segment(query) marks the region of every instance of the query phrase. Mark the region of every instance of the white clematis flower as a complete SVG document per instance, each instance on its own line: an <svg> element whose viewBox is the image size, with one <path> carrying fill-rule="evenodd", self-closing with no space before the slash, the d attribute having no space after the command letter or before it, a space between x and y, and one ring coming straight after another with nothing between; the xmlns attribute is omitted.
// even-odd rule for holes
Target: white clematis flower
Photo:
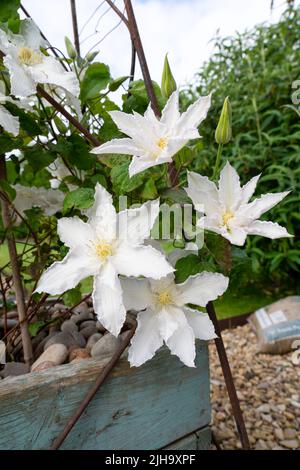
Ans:
<svg viewBox="0 0 300 470"><path fill-rule="evenodd" d="M225 292L228 286L229 279L221 274L217 273L204 272L189 277L183 284L175 284L173 273L158 281L139 279L121 279L124 295L124 300L126 308L138 311L145 310L137 314L138 327L135 334L131 341L131 345L129 349L129 361L132 366L139 366L153 357L156 351L165 343L173 355L177 355L184 364L190 367L194 367L195 353L195 339L208 340L216 337L214 326L206 313L190 308L187 304L192 304L205 307L209 301L214 300Z"/></svg>
<svg viewBox="0 0 300 470"><path fill-rule="evenodd" d="M20 34L7 33L0 29L0 49L5 55L3 61L9 72L11 81L11 91L14 96L26 97L36 93L36 84L52 84L61 87L77 97L79 93L79 84L74 72L65 71L60 62L54 57L45 55L39 50L44 42L38 29L32 20L24 20L21 24L21 29Z"/></svg>
<svg viewBox="0 0 300 470"><path fill-rule="evenodd" d="M15 184L14 188L16 192L16 197L13 204L17 211L24 217L24 211L30 209L34 207L38 207L42 209L44 213L48 216L54 215L56 212L61 211L63 206L63 202L65 197L64 193L59 190L48 189L44 188L30 187L23 186L19 184ZM19 224L21 220L18 216L15 223Z"/></svg>
<svg viewBox="0 0 300 470"><path fill-rule="evenodd" d="M150 236L150 232L159 212L159 201L145 203L140 208L121 211L117 214L112 202L112 197L101 185L97 183L95 194L95 202L92 208L87 212L88 218L87 224L77 217L69 218L63 218L58 221L58 232L60 239L71 249L63 261L54 263L41 277L36 290L38 292L46 292L50 294L58 295L74 287L83 279L89 276L94 276L93 294L92 294L94 309L101 323L113 334L117 336L125 320L126 314L119 274L126 276L144 276L158 279L170 273L174 270L161 253L150 246L143 246L144 240Z"/></svg>
<svg viewBox="0 0 300 470"><path fill-rule="evenodd" d="M206 177L193 172L188 172L188 186L185 190L195 206L196 209L202 205L205 216L199 219L197 223L198 226L219 234L230 241L232 244L240 246L244 245L247 235L259 235L273 239L284 237L292 237L285 228L276 223L258 220L262 214L268 211L289 194L289 191L278 193L270 193L263 195L249 203L249 201L255 191L258 180L260 175L254 177L241 188L239 176L235 169L227 162L220 174L218 189L215 184Z"/></svg>
<svg viewBox="0 0 300 470"><path fill-rule="evenodd" d="M160 120L156 117L150 105L143 116L137 113L129 114L119 111L110 111L110 115L120 130L130 138L114 139L90 151L96 154L116 153L134 155L129 167L129 175L132 176L153 166L172 161L172 157L187 144L190 139L200 138L200 136L197 128L206 117L211 101L211 96L201 97L194 103L182 114L180 114L179 107L179 94L177 90L170 97L163 111Z"/></svg>

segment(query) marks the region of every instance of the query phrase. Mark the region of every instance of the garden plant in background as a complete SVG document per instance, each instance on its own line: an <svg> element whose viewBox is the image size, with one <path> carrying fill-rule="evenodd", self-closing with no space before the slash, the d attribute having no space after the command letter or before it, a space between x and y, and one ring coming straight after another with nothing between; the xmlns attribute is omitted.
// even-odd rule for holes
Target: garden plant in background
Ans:
<svg viewBox="0 0 300 470"><path fill-rule="evenodd" d="M164 343L188 366L194 366L196 337L207 340L216 337L212 322L203 310L207 303L224 294L240 260L247 256L240 247L237 252L232 245L244 245L247 235L260 235L271 239L282 238L287 255L293 248L293 224L289 213L281 220L288 230L276 223L258 220L262 214L276 205L287 195L292 185L279 194L277 182L261 197L250 201L256 186L258 161L247 166L247 182L242 188L235 167L242 173L241 161L250 162L249 143L257 145L256 156L263 164L261 182L269 181L267 152L259 153L265 141L279 138L278 132L268 135L260 124L255 92L251 102L251 121L255 115L257 133L247 140L247 133L236 144L235 113L239 107L233 98L233 115L227 98L218 124L211 125L209 118L211 100L223 100L234 88L235 98L246 96L230 83L230 74L223 75L223 80L210 82L206 93L185 106L190 94L184 93L182 103L167 58L164 65L162 86L152 83L160 110L152 110L143 80L132 81L120 107L112 101L110 92L124 85L124 77L113 79L107 66L90 54L82 58L67 40L69 57L54 58L31 20L20 20L17 9L1 9L0 49L3 53L1 75L3 84L1 150L0 183L2 214L0 229L2 239L7 240L10 262L1 271L1 289L7 314L7 291L3 282L12 274L22 332L25 362L32 362L31 337L50 324L40 311L48 295L56 296L70 306L80 303L83 296L92 292L93 308L103 326L117 337L126 321L126 310L137 313L138 326L129 351L130 363L137 366L152 358L156 350ZM169 205L178 204L183 209L186 204L194 204L193 228L205 230L205 246L195 253L187 251L188 240L184 232L180 238L174 236L174 223L167 240L160 240L160 250L149 245L151 230L155 224L160 235L162 223L158 207L163 202ZM174 267L166 259L179 246L183 252ZM20 200L21 188L31 188L32 204ZM16 98L26 98L31 105L23 110ZM247 246L248 253L258 252L258 241ZM125 195L130 204L127 210L121 207L121 197ZM247 65L251 69L250 51L242 54ZM198 205L203 205L203 218L197 222ZM47 207L45 200L51 193L54 202ZM216 126L217 150L212 143ZM10 343L9 354L14 358L15 350ZM276 109L275 115L269 114L269 122L281 112ZM205 139L201 140L198 128L200 124ZM291 12L282 21L290 21ZM290 267L297 269L297 259ZM225 154L233 164L226 163ZM224 94L225 83L230 89ZM249 85L254 82L248 74ZM293 194L286 199L293 202ZM233 140L230 144L233 125ZM250 170L255 167L255 176ZM78 113L78 99L81 107Z"/></svg>

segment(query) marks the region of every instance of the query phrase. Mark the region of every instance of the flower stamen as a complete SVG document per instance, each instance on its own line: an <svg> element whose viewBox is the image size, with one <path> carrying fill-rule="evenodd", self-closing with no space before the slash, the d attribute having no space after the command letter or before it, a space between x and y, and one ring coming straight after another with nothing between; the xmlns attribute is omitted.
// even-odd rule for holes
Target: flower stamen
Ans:
<svg viewBox="0 0 300 470"><path fill-rule="evenodd" d="M104 261L113 254L113 246L111 243L105 242L101 242L96 244L95 249L97 256L103 261Z"/></svg>
<svg viewBox="0 0 300 470"><path fill-rule="evenodd" d="M234 214L230 211L225 211L227 212L223 213L222 217L223 227L224 225L227 229L228 230L230 229L229 225L229 221L234 217Z"/></svg>
<svg viewBox="0 0 300 470"><path fill-rule="evenodd" d="M21 63L25 65L30 66L42 63L43 59L41 53L37 52L36 52L30 48L25 46L19 48L18 53L18 58Z"/></svg>
<svg viewBox="0 0 300 470"><path fill-rule="evenodd" d="M168 305L172 303L173 303L173 301L172 297L168 291L162 291L157 295L158 299L158 302L162 305Z"/></svg>

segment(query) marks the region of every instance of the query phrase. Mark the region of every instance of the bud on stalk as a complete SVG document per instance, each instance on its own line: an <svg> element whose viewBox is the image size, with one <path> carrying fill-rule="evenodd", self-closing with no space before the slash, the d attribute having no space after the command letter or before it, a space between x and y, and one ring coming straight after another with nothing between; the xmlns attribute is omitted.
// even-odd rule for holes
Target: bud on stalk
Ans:
<svg viewBox="0 0 300 470"><path fill-rule="evenodd" d="M164 66L162 75L161 88L162 94L164 98L168 99L171 95L177 88L176 82L172 74L168 59L167 54L166 54L164 62Z"/></svg>
<svg viewBox="0 0 300 470"><path fill-rule="evenodd" d="M70 59L75 59L77 57L77 53L75 48L70 40L66 35L65 37L65 44L68 55Z"/></svg>
<svg viewBox="0 0 300 470"><path fill-rule="evenodd" d="M217 127L215 133L215 139L218 144L226 144L231 140L232 136L232 112L230 103L228 97L226 97L224 101L223 106Z"/></svg>

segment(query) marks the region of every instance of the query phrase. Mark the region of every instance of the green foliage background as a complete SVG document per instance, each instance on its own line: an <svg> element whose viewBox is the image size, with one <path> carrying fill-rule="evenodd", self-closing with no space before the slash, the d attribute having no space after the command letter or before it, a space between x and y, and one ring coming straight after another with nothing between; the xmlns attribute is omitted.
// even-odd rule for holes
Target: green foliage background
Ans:
<svg viewBox="0 0 300 470"><path fill-rule="evenodd" d="M217 146L212 140L225 97L229 95L233 110L233 140L223 149L223 161L228 159L240 173L243 184L257 173L263 173L257 188L257 194L291 190L291 194L275 208L266 214L266 218L286 226L289 232L295 235L294 239L269 240L262 237L247 237L247 252L253 262L248 276L260 281L263 274L264 284L271 284L273 288L283 290L287 288L294 292L299 292L300 252L300 204L300 117L292 106L292 94L300 100L300 83L293 83L300 78L300 8L289 7L277 24L256 26L253 30L231 37L215 39L215 52L198 72L192 85L183 92L182 99L185 107L199 96L213 91L212 106L207 118L200 128L200 133L203 137L202 143L198 147L197 157L193 159L192 165L196 171L211 176L211 170L216 158Z"/></svg>

